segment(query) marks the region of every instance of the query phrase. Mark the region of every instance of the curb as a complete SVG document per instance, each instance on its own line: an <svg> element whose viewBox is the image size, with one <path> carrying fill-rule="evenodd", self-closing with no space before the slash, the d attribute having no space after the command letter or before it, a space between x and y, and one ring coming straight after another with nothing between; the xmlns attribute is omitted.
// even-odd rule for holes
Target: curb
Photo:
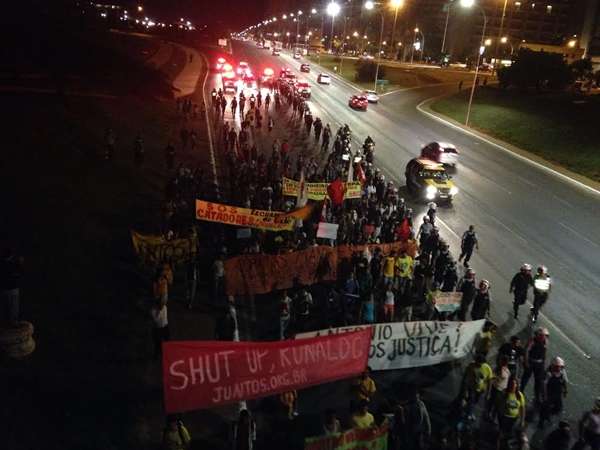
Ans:
<svg viewBox="0 0 600 450"><path fill-rule="evenodd" d="M431 109L430 104L437 100L455 94L451 92L427 99L418 104L416 108L419 112L439 122L489 144L529 164L545 171L584 190L600 196L600 183L562 167L530 152L476 130L470 127L467 127L454 120L435 112Z"/></svg>
<svg viewBox="0 0 600 450"><path fill-rule="evenodd" d="M205 118L206 122L210 153L210 164L212 169L213 181L216 186L219 191L220 188L217 175L216 164L211 124L208 112L210 105L207 104L206 99L206 83L208 79L210 72L210 66L207 58L204 53L198 52L204 60L206 68L205 72L205 76L202 85L202 95L205 107Z"/></svg>

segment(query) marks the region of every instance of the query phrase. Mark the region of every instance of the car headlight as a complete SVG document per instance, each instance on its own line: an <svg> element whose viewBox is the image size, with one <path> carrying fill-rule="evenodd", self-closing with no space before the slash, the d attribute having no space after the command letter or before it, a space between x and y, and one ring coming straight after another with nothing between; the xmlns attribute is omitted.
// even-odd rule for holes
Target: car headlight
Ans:
<svg viewBox="0 0 600 450"><path fill-rule="evenodd" d="M450 189L449 193L453 196L457 194L459 190L458 189L456 186L452 186Z"/></svg>
<svg viewBox="0 0 600 450"><path fill-rule="evenodd" d="M429 185L426 188L426 193L429 194L435 194L437 192L437 188L435 186Z"/></svg>

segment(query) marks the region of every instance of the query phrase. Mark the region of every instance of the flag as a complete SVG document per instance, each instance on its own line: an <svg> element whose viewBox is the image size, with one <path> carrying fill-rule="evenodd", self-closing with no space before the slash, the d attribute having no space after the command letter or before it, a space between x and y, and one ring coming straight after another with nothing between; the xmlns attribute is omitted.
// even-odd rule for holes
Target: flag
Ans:
<svg viewBox="0 0 600 450"><path fill-rule="evenodd" d="M357 164L356 176L358 180L363 186L366 181L366 176L363 169L361 163Z"/></svg>
<svg viewBox="0 0 600 450"><path fill-rule="evenodd" d="M304 169L301 170L300 181L299 180L300 187L299 194L296 206L298 207L296 208L301 208L305 206L307 202L308 198L308 191L306 187Z"/></svg>
<svg viewBox="0 0 600 450"><path fill-rule="evenodd" d="M351 182L354 181L354 165L353 156L354 155L350 154L350 163L349 167L348 174L347 182Z"/></svg>

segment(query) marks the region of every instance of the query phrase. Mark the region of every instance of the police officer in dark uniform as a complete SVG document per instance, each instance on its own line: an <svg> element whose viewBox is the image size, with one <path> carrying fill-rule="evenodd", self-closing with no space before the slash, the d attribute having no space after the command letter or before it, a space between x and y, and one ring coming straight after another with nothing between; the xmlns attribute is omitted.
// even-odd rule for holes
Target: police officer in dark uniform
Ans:
<svg viewBox="0 0 600 450"><path fill-rule="evenodd" d="M526 263L521 266L520 270L511 280L509 292L514 294L513 306L514 314L514 318L517 319L519 307L526 302L529 288L533 285L533 279L531 273L531 265Z"/></svg>
<svg viewBox="0 0 600 450"><path fill-rule="evenodd" d="M474 230L474 226L470 225L468 230L464 232L462 237L461 248L461 253L459 257L459 262L464 258L464 266L467 267L470 265L468 263L472 255L474 248L479 249L477 236Z"/></svg>
<svg viewBox="0 0 600 450"><path fill-rule="evenodd" d="M521 390L524 391L527 384L532 375L534 376L534 389L536 402L540 403L543 399L543 395L545 376L545 370L547 347L547 339L549 335L547 328L538 328L535 333L534 337L531 339L527 349L527 353L525 361L525 368L521 382Z"/></svg>

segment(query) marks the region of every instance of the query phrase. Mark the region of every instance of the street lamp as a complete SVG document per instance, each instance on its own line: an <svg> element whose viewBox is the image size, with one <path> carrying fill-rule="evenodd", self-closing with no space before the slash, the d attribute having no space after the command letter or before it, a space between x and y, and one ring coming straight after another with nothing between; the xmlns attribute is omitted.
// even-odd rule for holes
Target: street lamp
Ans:
<svg viewBox="0 0 600 450"><path fill-rule="evenodd" d="M478 7L482 14L484 20L481 39L480 42L480 51L478 53L475 72L474 79L471 89L465 122L465 126L468 126L474 93L477 82L478 73L481 57L483 52L481 50L485 48L483 44L484 43L486 27L487 27L487 17L483 8L475 3L475 0L460 0L461 6L465 8L470 8L474 6Z"/></svg>
<svg viewBox="0 0 600 450"><path fill-rule="evenodd" d="M498 60L498 47L499 43L501 40L506 12L507 4L508 0L504 0L503 8L501 18L498 35L498 40L495 47L494 54L495 61L493 69L494 71L497 70Z"/></svg>
<svg viewBox="0 0 600 450"><path fill-rule="evenodd" d="M491 46L492 42L492 40L493 39L489 38L485 40L484 45L487 46Z"/></svg>
<svg viewBox="0 0 600 450"><path fill-rule="evenodd" d="M378 50L378 55L376 69L374 84L374 91L377 91L377 84L379 72L381 61L381 57L384 27L384 15L382 11L378 11L381 17L381 25ZM375 2L368 0L370 1L365 2L364 7L369 10L375 10Z"/></svg>
<svg viewBox="0 0 600 450"><path fill-rule="evenodd" d="M333 44L334 26L334 22L335 18L339 13L341 9L340 5L333 1L331 1L327 6L326 10L327 14L327 15L331 16L331 28L330 47L330 51L333 51Z"/></svg>
<svg viewBox="0 0 600 450"><path fill-rule="evenodd" d="M394 20L392 30L391 41L390 46L394 52L394 56L393 57L395 61L397 55L397 51L394 48L394 42L396 23L397 21L398 9L404 6L404 0L390 0L390 6L395 9L394 10Z"/></svg>

